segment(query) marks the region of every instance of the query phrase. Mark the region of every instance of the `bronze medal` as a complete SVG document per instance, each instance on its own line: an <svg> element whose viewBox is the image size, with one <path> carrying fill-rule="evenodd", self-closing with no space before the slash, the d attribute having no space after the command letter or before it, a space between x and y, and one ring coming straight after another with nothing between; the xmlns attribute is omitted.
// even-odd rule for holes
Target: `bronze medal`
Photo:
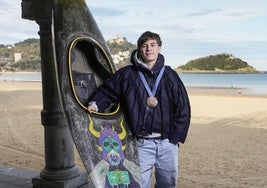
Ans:
<svg viewBox="0 0 267 188"><path fill-rule="evenodd" d="M153 107L157 106L158 102L157 98L152 96L150 96L149 98L148 96L147 103L148 106L153 108Z"/></svg>

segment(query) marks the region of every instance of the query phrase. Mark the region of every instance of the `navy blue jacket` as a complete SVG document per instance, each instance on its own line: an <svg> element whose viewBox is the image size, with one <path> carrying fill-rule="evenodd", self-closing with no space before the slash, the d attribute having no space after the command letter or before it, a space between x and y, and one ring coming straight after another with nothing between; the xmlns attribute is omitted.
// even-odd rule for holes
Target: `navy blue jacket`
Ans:
<svg viewBox="0 0 267 188"><path fill-rule="evenodd" d="M176 72L168 66L166 66L165 71L159 83L157 91L155 96L158 100L158 105L153 108L149 107L146 105L148 94L138 74L138 70L142 72L151 88L152 88L159 73L161 68L164 66L164 59L163 55L159 54L158 59L152 70L147 69L146 67L136 61L133 54L131 60L132 65L127 66L120 69L101 85L92 99L97 105L100 112L107 108L112 103L119 101L123 109L127 123L129 124L132 132L136 137L154 132L161 133L163 139L168 138L171 143L177 144L179 142L183 144L186 138L191 118L190 105L186 90L181 80Z"/></svg>

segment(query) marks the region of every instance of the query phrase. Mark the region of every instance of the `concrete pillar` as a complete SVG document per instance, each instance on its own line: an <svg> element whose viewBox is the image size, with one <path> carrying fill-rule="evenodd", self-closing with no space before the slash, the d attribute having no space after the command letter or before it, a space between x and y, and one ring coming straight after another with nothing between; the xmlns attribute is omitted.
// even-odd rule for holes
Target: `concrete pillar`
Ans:
<svg viewBox="0 0 267 188"><path fill-rule="evenodd" d="M75 164L74 157L74 145L63 115L62 109L60 105L59 97L56 82L52 43L51 32L51 16L53 4L53 0L22 0L22 18L26 19L35 20L39 27L41 57L42 90L43 94L43 108L41 112L41 122L44 127L45 147L45 168L40 172L40 176L33 178L32 181L34 188L59 188L70 188L79 187L87 182L86 173L81 172Z"/></svg>

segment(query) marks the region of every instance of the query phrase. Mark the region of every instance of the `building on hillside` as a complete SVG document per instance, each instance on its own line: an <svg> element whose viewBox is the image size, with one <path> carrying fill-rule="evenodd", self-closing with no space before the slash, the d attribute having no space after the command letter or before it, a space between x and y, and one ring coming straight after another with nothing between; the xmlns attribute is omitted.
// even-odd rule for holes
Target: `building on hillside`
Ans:
<svg viewBox="0 0 267 188"><path fill-rule="evenodd" d="M124 52L120 52L116 54L112 55L113 60L115 64L117 64L121 62L121 61L125 61L124 60L129 58L130 56L130 51L122 51Z"/></svg>
<svg viewBox="0 0 267 188"><path fill-rule="evenodd" d="M22 59L22 54L20 53L16 53L14 54L15 62L16 62Z"/></svg>
<svg viewBox="0 0 267 188"><path fill-rule="evenodd" d="M118 34L117 37L108 41L113 42L115 42L120 43L126 41L127 41L126 37L120 37Z"/></svg>
<svg viewBox="0 0 267 188"><path fill-rule="evenodd" d="M14 61L14 59L12 58L4 58L0 57L0 63L10 63Z"/></svg>

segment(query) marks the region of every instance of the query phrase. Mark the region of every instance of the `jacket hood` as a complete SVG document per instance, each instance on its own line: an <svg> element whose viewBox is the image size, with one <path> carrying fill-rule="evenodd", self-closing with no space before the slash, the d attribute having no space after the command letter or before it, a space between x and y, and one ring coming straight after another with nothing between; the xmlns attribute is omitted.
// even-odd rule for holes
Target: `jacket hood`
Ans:
<svg viewBox="0 0 267 188"><path fill-rule="evenodd" d="M150 70L144 65L142 60L138 52L138 50L134 50L131 55L131 62L136 69L141 71L144 72L149 72L149 73L159 70L163 67L165 62L164 57L161 53L160 55L159 53L158 58L155 64L152 69L153 70Z"/></svg>

